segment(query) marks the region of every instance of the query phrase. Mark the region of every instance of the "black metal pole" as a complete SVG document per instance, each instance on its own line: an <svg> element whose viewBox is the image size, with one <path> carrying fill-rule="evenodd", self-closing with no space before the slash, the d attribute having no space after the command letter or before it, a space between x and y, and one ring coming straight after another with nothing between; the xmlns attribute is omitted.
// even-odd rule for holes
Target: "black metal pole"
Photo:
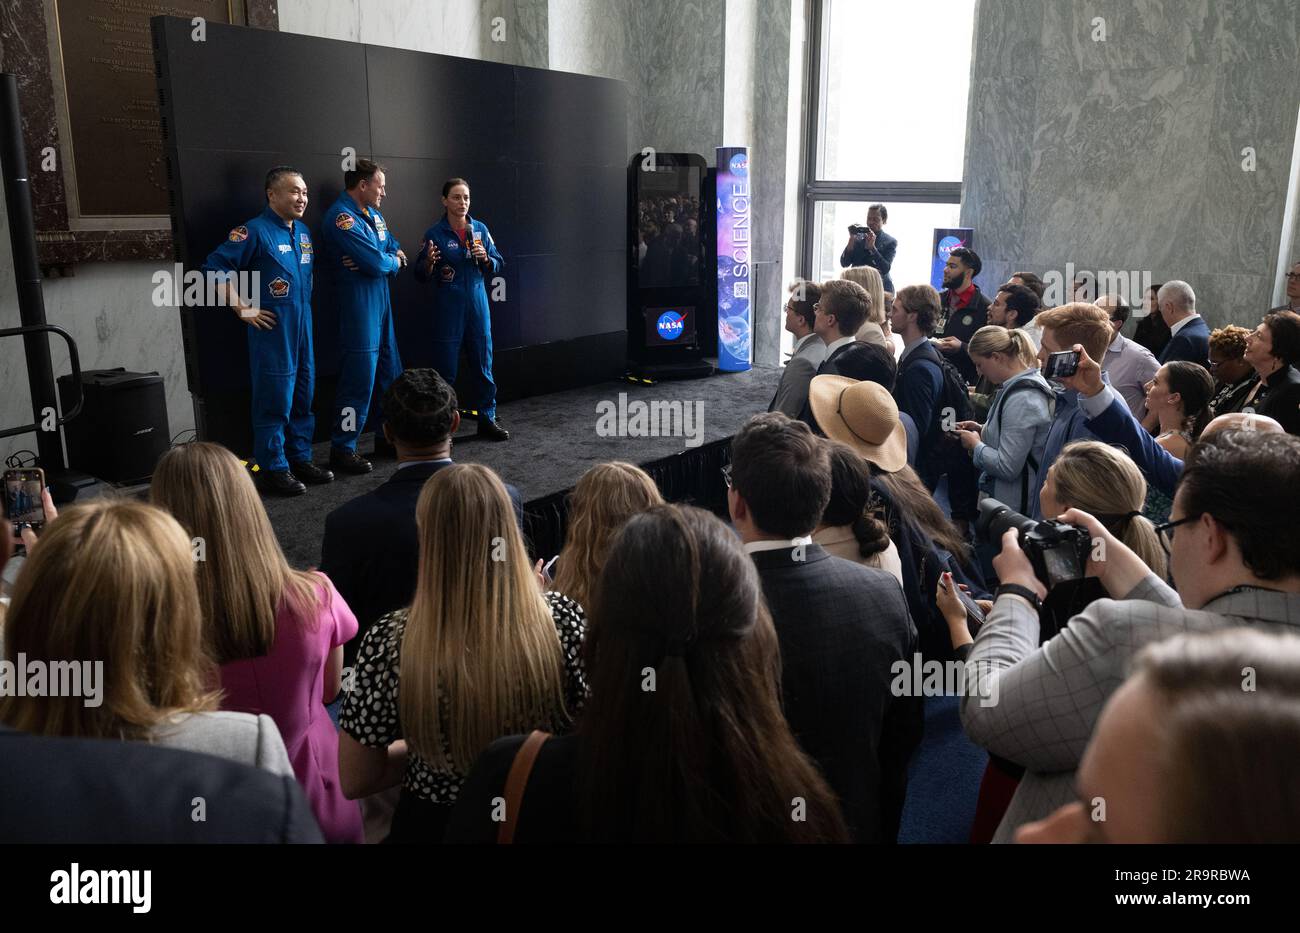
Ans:
<svg viewBox="0 0 1300 933"><path fill-rule="evenodd" d="M46 325L46 321L26 159L23 143L17 76L11 73L0 73L0 172L2 170L21 324L25 326ZM23 338L34 421L39 426L53 422L45 412L57 411L56 390L51 357L46 333L26 333ZM66 467L58 428L51 430L36 430L37 448L41 466L49 473L62 472Z"/></svg>

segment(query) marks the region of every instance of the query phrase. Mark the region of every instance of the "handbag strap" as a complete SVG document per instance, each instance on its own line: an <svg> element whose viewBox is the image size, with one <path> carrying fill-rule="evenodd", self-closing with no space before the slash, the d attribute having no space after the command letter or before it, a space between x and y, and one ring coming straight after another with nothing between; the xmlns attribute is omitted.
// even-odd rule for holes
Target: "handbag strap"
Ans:
<svg viewBox="0 0 1300 933"><path fill-rule="evenodd" d="M512 844L517 825L522 798L534 763L542 745L551 737L549 733L539 730L533 730L517 752L507 776L505 787L505 800L506 804L505 819L499 827L497 844Z"/></svg>

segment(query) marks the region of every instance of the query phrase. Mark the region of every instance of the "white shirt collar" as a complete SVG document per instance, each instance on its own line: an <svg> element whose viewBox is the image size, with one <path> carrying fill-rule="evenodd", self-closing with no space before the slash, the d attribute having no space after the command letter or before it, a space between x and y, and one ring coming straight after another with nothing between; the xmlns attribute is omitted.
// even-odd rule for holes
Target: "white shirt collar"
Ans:
<svg viewBox="0 0 1300 933"><path fill-rule="evenodd" d="M439 463L453 463L452 459L450 457L446 458L439 458L424 460L417 460L405 461L398 464L397 469L400 469L417 465Z"/></svg>
<svg viewBox="0 0 1300 933"><path fill-rule="evenodd" d="M746 553L750 554L760 551L768 551L788 549L811 544L813 540L811 535L785 540L763 540L746 543L742 546Z"/></svg>
<svg viewBox="0 0 1300 933"><path fill-rule="evenodd" d="M797 355L802 347L811 340L821 340L815 333L810 332L810 333L796 340L793 348L792 355Z"/></svg>
<svg viewBox="0 0 1300 933"><path fill-rule="evenodd" d="M1187 324L1201 316L1197 313L1194 313L1172 325L1170 329L1171 336L1176 334Z"/></svg>
<svg viewBox="0 0 1300 933"><path fill-rule="evenodd" d="M856 335L850 335L841 337L827 345L827 357L841 347L856 341Z"/></svg>

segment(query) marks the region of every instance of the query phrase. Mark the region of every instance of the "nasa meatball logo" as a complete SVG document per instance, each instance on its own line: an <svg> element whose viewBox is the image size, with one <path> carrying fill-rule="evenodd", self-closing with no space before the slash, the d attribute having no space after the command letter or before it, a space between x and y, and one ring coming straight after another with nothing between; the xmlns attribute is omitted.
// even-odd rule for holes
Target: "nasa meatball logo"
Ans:
<svg viewBox="0 0 1300 933"><path fill-rule="evenodd" d="M281 277L277 277L268 284L268 290L271 296L275 298L283 298L288 295L290 287L289 283Z"/></svg>
<svg viewBox="0 0 1300 933"><path fill-rule="evenodd" d="M962 240L954 236L945 236L940 241L937 249L937 253L940 258L946 259L951 252L962 245Z"/></svg>
<svg viewBox="0 0 1300 933"><path fill-rule="evenodd" d="M349 214L345 213L341 213L336 216L335 223L336 227L344 231L351 230L355 223L355 219Z"/></svg>
<svg viewBox="0 0 1300 933"><path fill-rule="evenodd" d="M656 325L659 336L666 340L676 340L684 331L684 315L674 311L667 311L659 317Z"/></svg>
<svg viewBox="0 0 1300 933"><path fill-rule="evenodd" d="M230 231L228 235L228 240L232 242L240 242L245 241L248 237L248 232L246 226L238 226Z"/></svg>
<svg viewBox="0 0 1300 933"><path fill-rule="evenodd" d="M441 278L443 282L450 282L454 279L455 271L451 266L443 265L441 272Z"/></svg>
<svg viewBox="0 0 1300 933"><path fill-rule="evenodd" d="M730 158L729 167L732 173L736 175L746 175L748 170L748 161L747 154L743 153L737 153Z"/></svg>

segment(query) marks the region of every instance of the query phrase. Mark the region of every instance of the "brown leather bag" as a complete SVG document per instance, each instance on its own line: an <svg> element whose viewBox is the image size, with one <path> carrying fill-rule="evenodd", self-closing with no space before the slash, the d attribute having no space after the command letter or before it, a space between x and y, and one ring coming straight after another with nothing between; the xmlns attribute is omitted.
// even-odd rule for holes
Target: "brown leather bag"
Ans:
<svg viewBox="0 0 1300 933"><path fill-rule="evenodd" d="M551 737L549 733L534 729L517 752L507 776L505 787L505 798L506 806L505 819L500 825L498 833L498 844L512 844L516 829L523 795L534 763L542 745Z"/></svg>

